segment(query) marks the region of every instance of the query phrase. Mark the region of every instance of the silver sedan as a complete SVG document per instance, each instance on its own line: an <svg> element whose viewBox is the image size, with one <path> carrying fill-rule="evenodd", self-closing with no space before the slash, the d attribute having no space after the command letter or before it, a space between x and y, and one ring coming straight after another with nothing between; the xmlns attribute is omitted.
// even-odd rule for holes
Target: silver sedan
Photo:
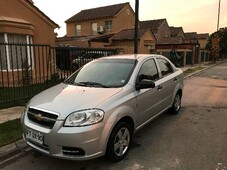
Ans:
<svg viewBox="0 0 227 170"><path fill-rule="evenodd" d="M174 114L178 113L181 107L181 103L183 83L183 74L181 69L177 68L166 58L162 56L150 54L151 55L124 55L105 57L95 60L87 64L78 70L62 83L44 91L32 98L28 104L22 117L23 129L23 137L27 144L33 148L45 154L61 158L77 160L87 160L105 155L113 161L118 161L125 157L129 149L133 134L156 117L168 109Z"/></svg>

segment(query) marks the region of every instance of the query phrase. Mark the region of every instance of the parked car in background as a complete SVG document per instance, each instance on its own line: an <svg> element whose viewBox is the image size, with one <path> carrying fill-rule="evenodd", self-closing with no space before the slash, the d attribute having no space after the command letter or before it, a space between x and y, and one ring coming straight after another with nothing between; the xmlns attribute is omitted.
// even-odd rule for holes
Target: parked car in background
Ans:
<svg viewBox="0 0 227 170"><path fill-rule="evenodd" d="M33 148L45 154L60 158L78 160L87 160L105 155L110 159L114 161L118 161L124 158L128 151L132 140L133 134L168 109L174 114L180 112L183 84L183 73L181 69L177 68L166 58L160 55L123 55L104 57L90 62L75 72L67 79L62 83L44 91L32 98L27 105L26 109L21 118L23 126L23 137L27 144Z"/></svg>
<svg viewBox="0 0 227 170"><path fill-rule="evenodd" d="M109 50L91 50L75 47L57 47L56 50L56 66L58 69L65 70L72 70L73 72L84 65L93 60L101 57L113 55L112 54L115 52L111 50L107 51Z"/></svg>
<svg viewBox="0 0 227 170"><path fill-rule="evenodd" d="M84 54L85 54L86 51L82 49L75 47L56 47L56 66L58 69L65 70L69 70L71 69L71 65L72 61L73 60L77 58L78 58Z"/></svg>
<svg viewBox="0 0 227 170"><path fill-rule="evenodd" d="M74 72L75 71L84 65L93 60L98 58L110 55L111 53L100 51L88 51L86 52L77 58L74 58L71 62L71 70Z"/></svg>

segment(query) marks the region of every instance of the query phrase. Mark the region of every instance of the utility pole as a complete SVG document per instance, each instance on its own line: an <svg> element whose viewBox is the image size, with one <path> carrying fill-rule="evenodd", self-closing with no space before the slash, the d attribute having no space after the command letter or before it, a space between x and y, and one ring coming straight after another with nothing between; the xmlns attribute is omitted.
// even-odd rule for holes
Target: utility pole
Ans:
<svg viewBox="0 0 227 170"><path fill-rule="evenodd" d="M215 61L218 59L219 59L220 53L220 38L218 33L218 37L215 38L218 40L215 40L219 43L218 44L216 48L216 53L215 56L216 54ZM218 14L217 27L217 33L219 30L219 24L220 18L220 14L221 0L219 0L218 10Z"/></svg>
<svg viewBox="0 0 227 170"><path fill-rule="evenodd" d="M218 16L217 27L217 32L219 30L219 26L220 14L220 10L221 0L219 0L218 12Z"/></svg>
<svg viewBox="0 0 227 170"><path fill-rule="evenodd" d="M137 54L138 54L138 24L139 16L138 18L139 14L139 0L135 0L135 27L134 42L134 53Z"/></svg>

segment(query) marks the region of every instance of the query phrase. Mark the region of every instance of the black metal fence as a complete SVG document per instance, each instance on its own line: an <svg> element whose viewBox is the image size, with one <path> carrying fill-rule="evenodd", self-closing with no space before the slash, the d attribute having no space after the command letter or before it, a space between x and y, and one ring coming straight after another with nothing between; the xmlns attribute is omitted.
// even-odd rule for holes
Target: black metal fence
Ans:
<svg viewBox="0 0 227 170"><path fill-rule="evenodd" d="M118 49L104 49L69 47L52 47L48 45L20 44L12 44L0 43L0 108L8 107L14 105L18 105L23 104L36 94L48 88L61 82L70 75L76 70L80 67L89 62L95 59L100 57L118 54Z"/></svg>

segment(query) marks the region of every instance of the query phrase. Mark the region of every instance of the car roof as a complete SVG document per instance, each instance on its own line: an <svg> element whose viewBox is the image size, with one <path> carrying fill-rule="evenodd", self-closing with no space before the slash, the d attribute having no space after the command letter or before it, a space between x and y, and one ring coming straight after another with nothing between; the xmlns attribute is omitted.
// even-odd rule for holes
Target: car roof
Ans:
<svg viewBox="0 0 227 170"><path fill-rule="evenodd" d="M156 54L119 54L121 55L116 55L103 57L100 59L131 59L138 60L142 60L148 57L156 58L157 57L163 57L163 56Z"/></svg>

